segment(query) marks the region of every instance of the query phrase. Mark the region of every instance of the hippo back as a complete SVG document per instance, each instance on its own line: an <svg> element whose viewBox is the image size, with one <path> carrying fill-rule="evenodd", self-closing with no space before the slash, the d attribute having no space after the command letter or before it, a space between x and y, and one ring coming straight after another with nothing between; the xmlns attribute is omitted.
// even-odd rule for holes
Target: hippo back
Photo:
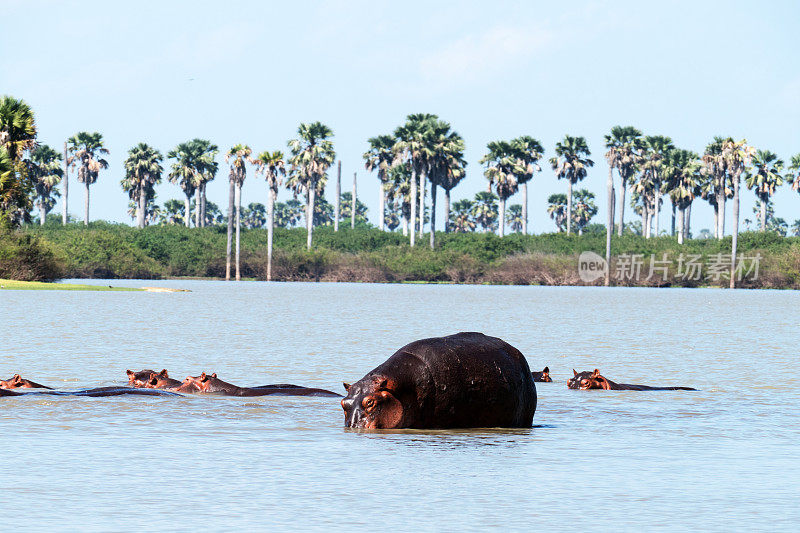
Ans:
<svg viewBox="0 0 800 533"><path fill-rule="evenodd" d="M536 405L536 390L527 361L517 349L500 339L472 331L448 336L418 340L403 347L369 374L405 377L398 391L400 400L407 409L416 410L412 427L426 428L447 427L453 428L480 427L531 427Z"/></svg>

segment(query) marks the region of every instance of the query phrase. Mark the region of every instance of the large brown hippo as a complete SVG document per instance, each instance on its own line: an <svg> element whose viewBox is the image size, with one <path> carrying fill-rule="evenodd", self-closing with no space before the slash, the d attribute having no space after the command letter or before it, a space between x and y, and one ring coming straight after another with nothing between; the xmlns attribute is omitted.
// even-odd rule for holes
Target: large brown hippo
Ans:
<svg viewBox="0 0 800 533"><path fill-rule="evenodd" d="M51 389L51 388L29 380L21 377L19 374L15 374L12 378L5 380L0 380L0 389L32 388Z"/></svg>
<svg viewBox="0 0 800 533"><path fill-rule="evenodd" d="M181 386L182 382L169 377L168 371L164 369L160 372L148 369L144 369L138 372L134 372L130 370L126 371L129 381L129 385L138 388L175 389Z"/></svg>
<svg viewBox="0 0 800 533"><path fill-rule="evenodd" d="M219 379L216 373L208 375L204 371L200 376L196 377L189 376L175 391L189 393L214 393L229 396L263 396L272 395L295 396L311 396L342 397L338 393L322 389L304 387L288 384L271 385L251 388L237 386Z"/></svg>
<svg viewBox="0 0 800 533"><path fill-rule="evenodd" d="M616 383L606 378L600 374L598 368L591 372L587 371L579 373L573 369L574 377L569 379L567 383L569 389L588 390L593 389L616 390L651 391L679 390L694 391L698 389L687 387L674 386L664 387L656 387L644 385Z"/></svg>
<svg viewBox="0 0 800 533"><path fill-rule="evenodd" d="M341 403L344 411L346 427L369 429L415 428L420 429L494 427L531 427L537 401L536 390L527 361L518 350L500 339L472 331L448 336L418 340L403 347L356 383L344 386L348 393Z"/></svg>
<svg viewBox="0 0 800 533"><path fill-rule="evenodd" d="M532 372L532 377L535 382L551 382L553 381L549 374L549 367L545 366L541 372L535 372L537 371Z"/></svg>

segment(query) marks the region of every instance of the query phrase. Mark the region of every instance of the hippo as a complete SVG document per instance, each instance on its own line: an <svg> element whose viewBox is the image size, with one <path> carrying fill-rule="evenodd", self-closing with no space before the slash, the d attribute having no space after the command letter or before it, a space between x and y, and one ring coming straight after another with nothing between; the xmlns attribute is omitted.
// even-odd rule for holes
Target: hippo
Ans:
<svg viewBox="0 0 800 533"><path fill-rule="evenodd" d="M30 388L53 389L50 387L48 387L21 377L19 374L14 374L11 379L5 380L0 380L0 389Z"/></svg>
<svg viewBox="0 0 800 533"><path fill-rule="evenodd" d="M537 401L536 390L529 366L521 352L501 339L474 332L463 332L454 335L418 340L403 347L353 385L344 384L348 395L340 402L344 411L345 427L363 429L434 429L490 427L531 428Z"/></svg>
<svg viewBox="0 0 800 533"><path fill-rule="evenodd" d="M271 385L256 387L242 387L220 380L215 373L209 375L204 372L198 377L189 376L175 391L189 393L214 393L229 396L244 396L248 397L273 395L294 396L311 396L342 397L338 394L324 389L302 387L289 384Z"/></svg>
<svg viewBox="0 0 800 533"><path fill-rule="evenodd" d="M129 380L129 385L139 388L165 389L167 390L176 389L182 385L181 381L170 378L167 369L162 369L160 373L147 369L138 372L134 372L130 370L126 370Z"/></svg>
<svg viewBox="0 0 800 533"><path fill-rule="evenodd" d="M63 391L49 390L21 393L9 390L0 389L0 396L37 396L41 395L60 396L73 396L102 397L128 395L161 396L181 396L177 394L160 390L136 388L111 386L75 391Z"/></svg>
<svg viewBox="0 0 800 533"><path fill-rule="evenodd" d="M535 382L551 382L553 381L549 374L549 367L545 366L541 372L532 372L532 377Z"/></svg>
<svg viewBox="0 0 800 533"><path fill-rule="evenodd" d="M592 389L617 390L650 391L679 390L694 391L698 390L696 388L674 386L668 387L656 387L644 385L628 384L623 384L614 382L606 378L600 374L597 368L593 372L587 371L579 373L573 369L574 377L569 379L567 383L569 389L587 390Z"/></svg>
<svg viewBox="0 0 800 533"><path fill-rule="evenodd" d="M20 393L19 393L12 390L6 389L0 389L0 397L7 396L20 396L24 394Z"/></svg>

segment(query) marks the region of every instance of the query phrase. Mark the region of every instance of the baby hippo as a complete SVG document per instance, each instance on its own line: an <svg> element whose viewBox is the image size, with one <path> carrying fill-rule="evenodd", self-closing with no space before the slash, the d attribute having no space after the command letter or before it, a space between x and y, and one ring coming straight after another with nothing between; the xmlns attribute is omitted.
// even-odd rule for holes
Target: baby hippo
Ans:
<svg viewBox="0 0 800 533"><path fill-rule="evenodd" d="M0 389L32 388L38 388L52 390L51 388L29 380L22 378L19 374L15 374L12 378L5 380L0 380Z"/></svg>

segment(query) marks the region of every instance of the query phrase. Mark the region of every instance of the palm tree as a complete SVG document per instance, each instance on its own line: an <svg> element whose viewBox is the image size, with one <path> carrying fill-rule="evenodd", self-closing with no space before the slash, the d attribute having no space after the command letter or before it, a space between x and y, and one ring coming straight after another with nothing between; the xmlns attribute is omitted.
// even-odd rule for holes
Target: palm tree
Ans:
<svg viewBox="0 0 800 533"><path fill-rule="evenodd" d="M365 167L367 171L373 171L377 170L380 184L379 213L379 230L384 231L386 189L388 178L388 174L395 158L393 151L395 139L392 135L382 135L368 139L370 149L362 155L365 161Z"/></svg>
<svg viewBox="0 0 800 533"><path fill-rule="evenodd" d="M498 198L494 193L483 191L476 194L472 212L471 214L476 223L480 225L484 228L484 232L488 232L494 228L498 218L497 203Z"/></svg>
<svg viewBox="0 0 800 533"><path fill-rule="evenodd" d="M669 137L659 135L655 136L647 136L644 138L643 149L641 156L641 163L642 169L647 177L647 181L652 191L652 203L654 218L655 236L659 236L659 217L661 206L661 197L663 186L662 165L662 161L668 151L674 148L672 141ZM650 230L649 225L646 232L646 238L650 238Z"/></svg>
<svg viewBox="0 0 800 533"><path fill-rule="evenodd" d="M307 235L307 249L311 250L314 219L314 205L317 192L322 193L327 179L327 170L333 163L335 159L335 153L331 139L333 133L331 129L320 122L301 123L298 129L298 138L288 142L292 155L289 162L291 166L287 187L293 189L296 196L300 192L305 192L307 200L306 213Z"/></svg>
<svg viewBox="0 0 800 533"><path fill-rule="evenodd" d="M85 184L86 189L85 202L85 211L84 224L88 226L89 216L90 194L90 185L96 182L100 170L108 168L108 162L99 156L110 152L104 147L102 135L97 132L79 132L68 139L68 150L70 154L67 163L73 167L78 167L78 181Z"/></svg>
<svg viewBox="0 0 800 533"><path fill-rule="evenodd" d="M518 233L522 231L524 226L523 209L522 205L514 204L508 207L506 217L506 222L510 227L512 231Z"/></svg>
<svg viewBox="0 0 800 533"><path fill-rule="evenodd" d="M522 234L528 234L528 182L532 180L535 172L541 172L541 167L538 162L544 157L544 148L538 140L529 136L522 136L512 140L511 142L515 150L516 156L523 170L518 174L517 179L522 188L523 197L522 204Z"/></svg>
<svg viewBox="0 0 800 533"><path fill-rule="evenodd" d="M235 255L236 281L240 281L240 239L241 217L241 189L246 176L246 162L254 163L250 156L252 151L249 146L242 144L237 144L230 149L225 157L225 161L230 164L229 182L230 180L229 201L226 273L226 280L230 280L230 259L231 237L233 226L234 210L235 208L236 247Z"/></svg>
<svg viewBox="0 0 800 533"><path fill-rule="evenodd" d="M567 220L567 196L561 193L557 193L549 196L548 199L548 206L547 211L550 216L550 218L554 220L556 224L558 232L564 232L564 226Z"/></svg>
<svg viewBox="0 0 800 533"><path fill-rule="evenodd" d="M678 210L678 243L683 245L684 239L688 232L687 209L689 209L695 197L699 192L699 163L697 154L688 150L674 149L669 151L663 161L663 176L668 189L671 202Z"/></svg>
<svg viewBox="0 0 800 533"><path fill-rule="evenodd" d="M620 178L620 214L617 232L621 237L624 226L624 216L627 188L637 171L641 141L642 132L631 126L613 126L610 135L605 136L607 152L606 157L609 164L609 172L616 168Z"/></svg>
<svg viewBox="0 0 800 533"><path fill-rule="evenodd" d="M739 211L739 189L741 176L746 170L750 164L755 149L747 145L745 139L738 142L729 139L723 145L722 154L730 179L733 184L733 214L734 230L732 234L731 268L730 271L730 283L729 287L733 289L735 285L736 258L738 239Z"/></svg>
<svg viewBox="0 0 800 533"><path fill-rule="evenodd" d="M189 143L193 157L195 173L195 179L197 183L198 193L196 200L195 213L195 225L201 227L205 227L207 216L206 216L207 204L206 191L207 183L214 179L218 170L218 163L215 159L218 153L218 147L207 140L195 138Z"/></svg>
<svg viewBox="0 0 800 533"><path fill-rule="evenodd" d="M410 235L410 247L415 245L417 213L418 179L423 185L420 189L424 194L424 183L428 159L428 151L430 144L428 133L432 123L439 118L435 115L429 114L412 114L407 117L406 123L395 130L394 136L397 140L393 149L396 158L395 165L409 161L411 170L410 193L412 199L410 217L412 225ZM424 221L424 217L420 217L420 235ZM419 212L424 213L424 209L420 208ZM420 201L420 207L425 205Z"/></svg>
<svg viewBox="0 0 800 533"><path fill-rule="evenodd" d="M771 197L775 192L776 188L783 184L783 176L781 175L784 165L783 161L779 159L776 154L770 151L758 150L752 157L753 172L748 172L745 176L745 181L747 188L753 190L760 201L762 209L759 215L761 231L766 231L766 206L770 201Z"/></svg>
<svg viewBox="0 0 800 533"><path fill-rule="evenodd" d="M452 220L451 224L455 232L463 233L470 232L475 230L476 224L472 216L474 209L475 203L468 199L463 199L458 201L453 205Z"/></svg>
<svg viewBox="0 0 800 533"><path fill-rule="evenodd" d="M516 157L515 149L512 143L504 141L494 141L487 144L488 152L479 162L487 165L484 175L488 179L490 191L493 185L500 203L499 214L499 235L502 239L504 235L506 200L518 191L518 184L517 175L523 172L520 162Z"/></svg>
<svg viewBox="0 0 800 533"><path fill-rule="evenodd" d="M411 164L408 162L393 165L389 171L389 179L387 185L387 195L390 203L398 205L402 221L402 232L404 236L408 236L412 208L411 205Z"/></svg>
<svg viewBox="0 0 800 533"><path fill-rule="evenodd" d="M446 199L445 212L445 227L449 217L450 190L464 178L466 163L464 156L465 145L463 139L457 132L451 131L449 123L442 121L435 121L429 135L430 141L428 163L428 177L431 183L431 201L432 199L430 226L430 247L434 250L435 242L437 199L437 187L442 186L445 190ZM424 214L424 202L420 212Z"/></svg>
<svg viewBox="0 0 800 533"><path fill-rule="evenodd" d="M174 199L170 199L164 203L163 209L161 211L161 217L159 223L161 225L175 225L179 224L184 225L184 221L186 217L185 207L185 203Z"/></svg>
<svg viewBox="0 0 800 533"><path fill-rule="evenodd" d="M786 176L787 181L792 184L792 189L800 193L800 153L793 156L790 164L788 167L788 172Z"/></svg>
<svg viewBox="0 0 800 533"><path fill-rule="evenodd" d="M286 175L284 156L281 151L275 151L271 153L268 151L264 151L255 159L256 170L256 174L263 174L268 186L267 221L268 232L267 243L268 266L267 264L267 281L271 281L272 267L273 241L275 214L275 203L277 199L278 189L282 183L281 178Z"/></svg>
<svg viewBox="0 0 800 533"><path fill-rule="evenodd" d="M59 192L55 187L62 180L63 170L61 166L62 155L47 145L41 144L35 148L31 154L31 177L33 181L36 195L36 203L40 212L40 224L44 226L46 217L55 204L55 197L59 196Z"/></svg>
<svg viewBox="0 0 800 533"><path fill-rule="evenodd" d="M572 193L573 185L585 178L587 174L587 168L592 167L595 163L588 158L591 154L584 137L575 137L566 135L563 141L557 143L555 148L556 156L550 159L551 166L556 173L558 179L567 179L568 183L567 202L567 234L571 234L572 206Z"/></svg>
<svg viewBox="0 0 800 533"><path fill-rule="evenodd" d="M179 143L172 151L168 152L167 157L175 160L172 164L171 171L168 177L169 181L180 186L185 195L185 211L186 215L183 217L186 228L190 226L191 197L197 192L201 180L198 168L198 159L200 156L197 149L197 145L192 142ZM198 226L197 222L200 214L198 209L200 202L198 192L197 197L196 211L197 217L195 225Z"/></svg>
<svg viewBox="0 0 800 533"><path fill-rule="evenodd" d="M595 194L585 189L580 189L575 192L574 198L573 221L578 230L578 234L582 235L583 230L589 223L598 210L594 202Z"/></svg>
<svg viewBox="0 0 800 533"><path fill-rule="evenodd" d="M5 95L0 98L0 144L6 151L10 159L17 169L17 173L21 171L20 166L24 152L33 150L36 145L37 130L33 111L25 101Z"/></svg>
<svg viewBox="0 0 800 533"><path fill-rule="evenodd" d="M12 167L11 173L4 170L3 184L0 188L0 215L3 219L15 224L27 218L31 205L29 194L31 183L28 174L28 165L23 162L23 153L32 151L36 146L36 139L37 131L33 112L26 102L7 96L1 96L0 101L0 148L6 153L2 160Z"/></svg>
<svg viewBox="0 0 800 533"><path fill-rule="evenodd" d="M725 205L727 198L732 196L733 192L727 170L725 159L722 154L723 144L731 139L717 136L712 143L708 144L702 157L702 173L709 177L708 181L704 186L704 197L709 201L715 201L715 236L718 240L724 237Z"/></svg>
<svg viewBox="0 0 800 533"><path fill-rule="evenodd" d="M121 181L122 188L128 193L131 200L135 203L137 224L140 229L145 227L145 215L148 197L155 198L153 187L160 182L163 170L161 166L162 156L160 152L145 143L140 143L129 150L128 157L124 163L126 174Z"/></svg>

